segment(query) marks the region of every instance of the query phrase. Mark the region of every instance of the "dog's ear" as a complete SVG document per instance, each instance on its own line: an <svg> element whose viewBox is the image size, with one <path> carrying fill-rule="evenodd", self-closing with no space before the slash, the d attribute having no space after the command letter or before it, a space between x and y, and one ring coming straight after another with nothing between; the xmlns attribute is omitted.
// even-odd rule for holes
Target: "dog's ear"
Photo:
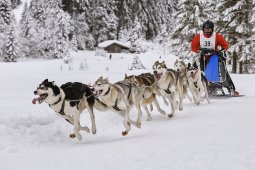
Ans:
<svg viewBox="0 0 255 170"><path fill-rule="evenodd" d="M126 73L125 74L125 78L127 78L128 77Z"/></svg>
<svg viewBox="0 0 255 170"><path fill-rule="evenodd" d="M195 68L198 68L198 66L196 62L194 62L193 65Z"/></svg>
<svg viewBox="0 0 255 170"><path fill-rule="evenodd" d="M109 80L107 76L104 80L103 78L104 81L109 82Z"/></svg>
<svg viewBox="0 0 255 170"><path fill-rule="evenodd" d="M48 79L46 79L41 83L48 83Z"/></svg>

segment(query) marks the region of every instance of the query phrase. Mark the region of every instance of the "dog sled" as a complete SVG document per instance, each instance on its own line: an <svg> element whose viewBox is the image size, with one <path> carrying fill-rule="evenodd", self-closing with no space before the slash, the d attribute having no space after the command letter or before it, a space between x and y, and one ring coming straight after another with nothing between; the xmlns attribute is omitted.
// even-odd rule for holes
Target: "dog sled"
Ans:
<svg viewBox="0 0 255 170"><path fill-rule="evenodd" d="M224 51L220 50L221 51L216 51L212 49L200 49L200 67L202 71L204 71L206 77L209 83L208 86L208 93L210 97L237 97L244 96L238 94L234 91L235 87L233 82L228 71L226 63L226 55ZM226 93L226 89L227 91L229 93Z"/></svg>

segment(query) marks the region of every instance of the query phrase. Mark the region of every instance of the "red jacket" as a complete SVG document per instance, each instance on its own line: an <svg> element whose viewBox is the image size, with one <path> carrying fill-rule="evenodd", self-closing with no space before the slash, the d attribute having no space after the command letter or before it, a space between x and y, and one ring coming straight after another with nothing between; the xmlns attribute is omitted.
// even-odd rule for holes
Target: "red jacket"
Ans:
<svg viewBox="0 0 255 170"><path fill-rule="evenodd" d="M226 50L228 49L228 43L222 35L216 32L215 48L217 51L217 47L218 45L220 46ZM193 39L191 45L191 47L193 52L198 52L200 48L200 34L197 34ZM208 36L204 34L205 37L209 38Z"/></svg>

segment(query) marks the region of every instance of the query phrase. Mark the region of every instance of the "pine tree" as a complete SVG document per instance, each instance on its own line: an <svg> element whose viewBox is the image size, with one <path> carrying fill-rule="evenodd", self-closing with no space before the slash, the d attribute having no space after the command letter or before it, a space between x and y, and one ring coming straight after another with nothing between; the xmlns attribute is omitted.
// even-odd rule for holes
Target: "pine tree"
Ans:
<svg viewBox="0 0 255 170"><path fill-rule="evenodd" d="M250 60L251 66L250 68L252 73L255 73L255 0L253 0L252 7L252 15L250 23L252 23L252 30L251 43L252 49L251 56Z"/></svg>
<svg viewBox="0 0 255 170"><path fill-rule="evenodd" d="M10 26L12 17L11 16L11 5L9 0L1 0L0 3L0 56L2 59L4 52L4 46L7 39L8 27Z"/></svg>
<svg viewBox="0 0 255 170"><path fill-rule="evenodd" d="M176 55L180 54L180 57L184 56L188 56L191 51L191 49L190 44L192 39L198 32L198 30L200 30L202 25L204 21L211 17L209 13L204 13L203 11L204 5L201 1L189 0L181 0L178 5L179 8L175 15L176 19L176 24L171 36L172 45L171 43L172 51Z"/></svg>
<svg viewBox="0 0 255 170"><path fill-rule="evenodd" d="M10 0L1 0L0 3L0 23L6 25L10 25L11 21L11 5Z"/></svg>
<svg viewBox="0 0 255 170"><path fill-rule="evenodd" d="M77 39L75 34L74 33L71 41L71 45L72 49L73 50L77 52L78 51L77 46L78 46L77 43Z"/></svg>
<svg viewBox="0 0 255 170"><path fill-rule="evenodd" d="M19 5L21 4L21 0L11 0L11 5L12 3L11 7L12 5L12 9L14 9Z"/></svg>
<svg viewBox="0 0 255 170"><path fill-rule="evenodd" d="M16 62L19 57L20 57L19 52L19 50L16 37L14 31L14 26L11 26L8 36L6 45L5 46L4 61L7 62Z"/></svg>
<svg viewBox="0 0 255 170"><path fill-rule="evenodd" d="M23 32L26 37L32 39L31 43L34 43L34 41L39 41L34 46L28 45L32 47L31 51L36 51L40 55L47 58L62 58L69 54L68 49L69 51L69 39L68 35L73 29L70 20L70 16L60 8L62 5L60 0L53 0L49 1L45 0L40 1L36 0L32 0L29 9L28 16L26 17L27 23L23 22Z"/></svg>
<svg viewBox="0 0 255 170"><path fill-rule="evenodd" d="M226 35L230 45L230 49L229 50L232 54L232 72L237 73L237 66L239 63L239 73L242 73L243 69L242 65L243 65L244 62L248 62L250 61L250 57L252 54L252 43L251 39L252 35L252 25L250 21L251 21L252 13L252 0L235 0L231 1L220 1L223 7L221 12L223 15L222 23L220 24L224 25L223 33Z"/></svg>
<svg viewBox="0 0 255 170"><path fill-rule="evenodd" d="M145 68L140 59L138 56L135 56L133 59L133 61L129 69L130 70L134 70L145 69Z"/></svg>
<svg viewBox="0 0 255 170"><path fill-rule="evenodd" d="M86 15L84 11L83 13L76 15L78 16L74 18L74 31L76 35L77 39L77 44L78 49L83 50L87 48L92 49L94 47L95 43L95 41L92 35L92 31L90 31L87 21Z"/></svg>

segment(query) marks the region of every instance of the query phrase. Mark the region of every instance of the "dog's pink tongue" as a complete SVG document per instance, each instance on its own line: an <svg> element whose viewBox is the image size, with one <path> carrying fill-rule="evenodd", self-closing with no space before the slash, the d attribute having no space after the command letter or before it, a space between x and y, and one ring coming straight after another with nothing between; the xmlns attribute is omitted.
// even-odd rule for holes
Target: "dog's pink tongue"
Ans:
<svg viewBox="0 0 255 170"><path fill-rule="evenodd" d="M33 104L36 104L36 101L38 101L43 97L39 96L38 98L34 98L32 101Z"/></svg>
<svg viewBox="0 0 255 170"><path fill-rule="evenodd" d="M40 98L34 98L32 101L33 104L36 104L36 101L40 100L38 99Z"/></svg>

